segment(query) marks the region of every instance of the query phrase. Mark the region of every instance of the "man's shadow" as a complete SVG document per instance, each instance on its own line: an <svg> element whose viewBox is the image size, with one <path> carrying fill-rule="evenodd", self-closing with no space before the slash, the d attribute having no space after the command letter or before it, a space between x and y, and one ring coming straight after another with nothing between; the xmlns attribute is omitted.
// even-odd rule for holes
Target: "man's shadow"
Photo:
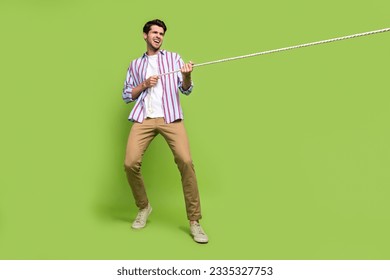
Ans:
<svg viewBox="0 0 390 280"><path fill-rule="evenodd" d="M109 134L108 141L102 146L110 151L106 156L102 157L103 173L97 174L99 178L98 192L94 207L95 213L99 219L107 221L113 221L130 222L132 214L136 213L137 209L131 205L133 201L130 188L127 184L126 177L123 166L127 140L132 123L127 118L132 106L127 106L122 110L123 106L118 106L121 110L113 110L114 116L110 118L111 122L107 133Z"/></svg>

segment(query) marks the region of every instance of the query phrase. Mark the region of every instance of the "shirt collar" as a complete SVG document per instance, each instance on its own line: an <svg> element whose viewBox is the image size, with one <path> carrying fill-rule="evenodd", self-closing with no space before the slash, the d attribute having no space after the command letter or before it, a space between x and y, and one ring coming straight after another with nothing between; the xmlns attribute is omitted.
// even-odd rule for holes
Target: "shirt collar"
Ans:
<svg viewBox="0 0 390 280"><path fill-rule="evenodd" d="M159 50L159 54L164 55L165 55L166 51L167 50ZM147 53L145 52L142 57L142 58L146 58L147 57Z"/></svg>

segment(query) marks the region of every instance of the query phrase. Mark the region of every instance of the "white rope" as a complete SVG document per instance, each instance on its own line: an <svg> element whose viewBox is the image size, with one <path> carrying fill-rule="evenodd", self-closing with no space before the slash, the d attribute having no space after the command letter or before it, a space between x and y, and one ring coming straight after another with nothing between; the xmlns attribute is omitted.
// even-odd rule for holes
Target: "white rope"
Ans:
<svg viewBox="0 0 390 280"><path fill-rule="evenodd" d="M306 47L338 41L355 38L365 36L386 32L390 31L390 28L385 28L383 29L377 30L361 33L340 37L325 40L314 42L297 45L288 47L271 50L255 53L234 57L217 60L193 65L193 67L198 67L203 66L220 63L229 61L241 59L257 56L268 54L296 49ZM160 74L159 76L169 75L180 71L179 69L174 71L168 72Z"/></svg>

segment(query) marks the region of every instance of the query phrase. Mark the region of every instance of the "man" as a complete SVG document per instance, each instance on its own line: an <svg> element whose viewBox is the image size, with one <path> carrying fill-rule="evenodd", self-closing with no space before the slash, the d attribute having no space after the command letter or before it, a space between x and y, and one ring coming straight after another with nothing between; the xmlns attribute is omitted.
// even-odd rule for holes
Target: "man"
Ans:
<svg viewBox="0 0 390 280"><path fill-rule="evenodd" d="M190 222L190 232L196 242L201 243L208 243L208 238L199 223L201 216L200 200L195 172L190 153L189 144L183 121L183 114L179 98L178 90L187 95L192 92L193 85L191 77L192 63L184 63L178 54L161 49L167 27L163 21L157 19L145 23L143 30L143 37L146 43L146 53L139 58L132 61L128 69L122 96L125 103L136 102L129 116L129 120L134 122L129 135L126 151L125 164L126 175L139 211L137 216L132 225L133 230L144 228L152 208L148 200L141 171L142 157L151 141L159 134L164 137L173 153L175 161L180 172L186 207L187 217ZM181 70L172 74L160 76L158 75L176 70Z"/></svg>

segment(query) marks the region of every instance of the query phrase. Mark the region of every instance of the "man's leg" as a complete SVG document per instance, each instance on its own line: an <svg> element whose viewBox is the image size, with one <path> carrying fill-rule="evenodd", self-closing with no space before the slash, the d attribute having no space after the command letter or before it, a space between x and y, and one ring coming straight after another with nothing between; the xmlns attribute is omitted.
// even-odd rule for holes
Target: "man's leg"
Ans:
<svg viewBox="0 0 390 280"><path fill-rule="evenodd" d="M187 214L188 219L191 221L198 221L201 217L201 213L200 200L196 176L190 152L189 142L188 139L184 124L181 120L169 124L165 124L163 119L159 119L158 129L161 134L166 140L174 155L175 161L181 174L182 185L184 194Z"/></svg>
<svg viewBox="0 0 390 280"><path fill-rule="evenodd" d="M142 158L146 150L150 143L157 134L155 127L155 123L153 119L145 119L143 123L134 123L131 129L128 140L124 165L129 185L130 185L136 204L139 209L145 209L148 205L148 200L146 192L143 178L141 172Z"/></svg>
<svg viewBox="0 0 390 280"><path fill-rule="evenodd" d="M168 143L174 155L175 161L181 173L182 183L188 220L190 221L190 231L195 242L202 243L208 243L208 237L199 223L199 219L201 219L201 211L199 194L196 176L190 152L188 137L183 123L181 120L169 124L161 123L158 127L160 132L164 137Z"/></svg>

